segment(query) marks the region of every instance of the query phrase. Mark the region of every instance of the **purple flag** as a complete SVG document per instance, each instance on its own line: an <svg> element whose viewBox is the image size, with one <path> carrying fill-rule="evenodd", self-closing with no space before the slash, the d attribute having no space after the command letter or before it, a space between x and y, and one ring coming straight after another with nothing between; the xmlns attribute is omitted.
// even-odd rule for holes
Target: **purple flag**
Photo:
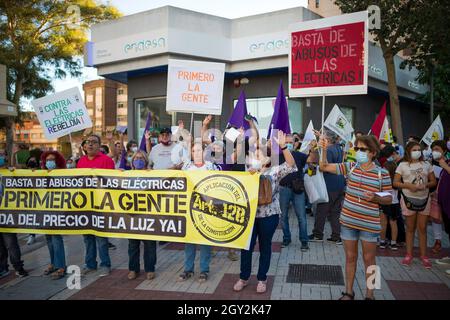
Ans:
<svg viewBox="0 0 450 320"><path fill-rule="evenodd" d="M250 127L249 123L245 120L245 116L248 114L247 109L246 103L246 99L244 91L241 91L241 93L231 116L228 122L231 125L237 128L238 129L242 127L245 129L243 130L248 130Z"/></svg>
<svg viewBox="0 0 450 320"><path fill-rule="evenodd" d="M284 92L282 81L280 81L280 84L276 100L275 99L274 111L271 122L269 126L269 130L268 134L267 139L271 139L272 129L277 129L282 131L286 134L290 134L291 130L289 122L289 118L287 102ZM279 151L279 148L274 147L277 146L276 142L272 140L273 151Z"/></svg>
<svg viewBox="0 0 450 320"><path fill-rule="evenodd" d="M122 150L120 163L119 168L122 169L127 170L127 152L126 152L124 147L122 145Z"/></svg>
<svg viewBox="0 0 450 320"><path fill-rule="evenodd" d="M152 122L151 116L151 112L149 111L147 116L146 123L143 135L141 139L140 146L140 150L147 152L146 147L146 145L145 132L149 130L151 126L151 120Z"/></svg>

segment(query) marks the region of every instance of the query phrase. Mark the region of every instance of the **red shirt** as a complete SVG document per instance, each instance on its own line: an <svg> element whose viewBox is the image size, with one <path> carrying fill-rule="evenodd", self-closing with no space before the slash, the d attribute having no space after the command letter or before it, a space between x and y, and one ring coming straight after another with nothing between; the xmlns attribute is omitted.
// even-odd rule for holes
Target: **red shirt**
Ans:
<svg viewBox="0 0 450 320"><path fill-rule="evenodd" d="M86 168L107 169L115 169L115 165L112 159L106 155L100 152L98 152L98 154L91 160L89 159L87 155L81 157L78 162L77 164L77 168Z"/></svg>

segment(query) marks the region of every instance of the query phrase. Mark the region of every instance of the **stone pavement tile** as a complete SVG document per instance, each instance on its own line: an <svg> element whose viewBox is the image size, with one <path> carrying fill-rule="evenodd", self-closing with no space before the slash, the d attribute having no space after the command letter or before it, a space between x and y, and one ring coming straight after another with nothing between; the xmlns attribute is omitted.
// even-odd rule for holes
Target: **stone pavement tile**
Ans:
<svg viewBox="0 0 450 320"><path fill-rule="evenodd" d="M6 289L0 289L0 300L44 300L50 298L57 293L65 289L66 289L66 282L64 279L56 280L51 280L50 278L41 276L30 276L25 279L19 283L13 286ZM45 287L45 291L41 289Z"/></svg>
<svg viewBox="0 0 450 320"><path fill-rule="evenodd" d="M438 283L427 283L408 281L398 281L388 280L387 283L392 293L396 300L450 300L450 289L446 285Z"/></svg>

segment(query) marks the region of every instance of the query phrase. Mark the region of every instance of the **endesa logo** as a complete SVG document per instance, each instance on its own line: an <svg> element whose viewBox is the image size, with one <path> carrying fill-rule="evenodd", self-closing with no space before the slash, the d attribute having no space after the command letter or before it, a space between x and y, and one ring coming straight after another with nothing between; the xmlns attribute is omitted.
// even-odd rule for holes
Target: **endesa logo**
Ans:
<svg viewBox="0 0 450 320"><path fill-rule="evenodd" d="M149 40L145 40L137 41L132 43L128 43L124 45L124 52L127 53L134 52L138 52L147 50L152 49L165 47L166 45L166 39L162 37L158 39Z"/></svg>

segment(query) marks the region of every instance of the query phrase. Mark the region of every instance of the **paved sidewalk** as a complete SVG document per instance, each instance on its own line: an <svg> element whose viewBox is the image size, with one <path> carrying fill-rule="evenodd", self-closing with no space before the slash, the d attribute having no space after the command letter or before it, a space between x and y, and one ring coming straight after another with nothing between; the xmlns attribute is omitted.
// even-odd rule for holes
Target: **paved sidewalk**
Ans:
<svg viewBox="0 0 450 320"><path fill-rule="evenodd" d="M25 268L30 271L30 277L18 278L12 273L7 277L0 279L0 299L77 299L118 299L122 300L145 299L199 299L239 300L246 299L327 300L339 298L344 288L343 283L345 257L343 246L327 243L310 243L310 250L302 254L298 237L298 227L292 211L290 222L293 241L287 248L281 248L282 231L279 226L274 237L272 262L269 272L267 293L260 295L255 292L258 251L254 255L252 277L249 286L239 293L235 293L232 289L234 282L238 279L240 262L228 260L228 250L217 248L217 253L212 259L210 270L210 279L204 283L196 281L198 274L185 282L177 282L178 275L183 271L184 252L183 244L171 243L158 247L158 260L155 280L147 281L143 271L137 279L131 281L127 279L128 268L127 239L110 239L118 248L110 251L113 267L112 275L101 277L94 273L81 278L81 290L69 290L66 285L67 278L55 281L41 274L48 263L49 257L44 235L36 235L37 242L30 247L25 244L26 235L20 235ZM450 300L450 277L445 274L445 268L434 263L431 270L424 269L417 258L409 269L401 265L401 260L405 253L404 248L400 248L398 252L378 249L377 263L381 270L381 289L374 291L377 300L428 299L437 299ZM81 236L65 236L67 263L82 266L84 259L84 244ZM294 264L309 265L315 273L306 277L302 283L295 283L295 279L288 277L290 265ZM364 268L360 253L354 290L357 299L363 299L365 290ZM439 255L433 255L430 249L428 255L433 260L445 256L450 256L448 237L444 232L443 249ZM334 266L335 274L326 279L327 271L319 270L322 266ZM433 240L431 226L428 228L428 246L432 246ZM319 276L322 284L311 284L312 276ZM313 218L308 216L308 230L312 230ZM325 238L331 233L327 224ZM196 269L199 264L197 254Z"/></svg>

